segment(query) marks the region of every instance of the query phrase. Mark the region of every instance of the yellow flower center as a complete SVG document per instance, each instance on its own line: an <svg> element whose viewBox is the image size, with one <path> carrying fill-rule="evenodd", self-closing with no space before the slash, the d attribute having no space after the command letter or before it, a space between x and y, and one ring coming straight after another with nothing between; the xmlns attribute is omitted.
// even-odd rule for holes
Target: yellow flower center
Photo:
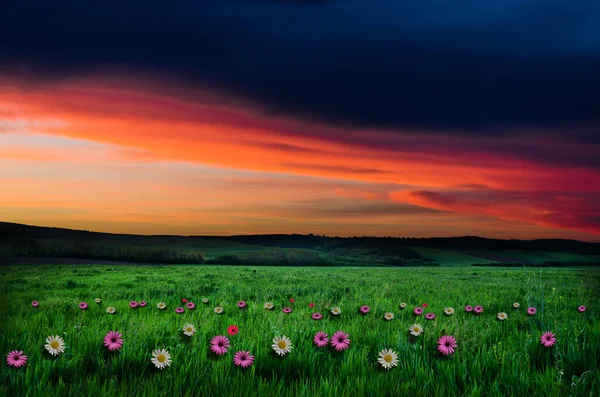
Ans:
<svg viewBox="0 0 600 397"><path fill-rule="evenodd" d="M159 361L161 363L166 362L166 356L163 354L159 354L157 357L157 361Z"/></svg>
<svg viewBox="0 0 600 397"><path fill-rule="evenodd" d="M187 327L187 331L190 332L194 331L193 330L191 327Z"/></svg>
<svg viewBox="0 0 600 397"><path fill-rule="evenodd" d="M419 330L419 327L414 327L413 330L415 332L419 332L420 328Z"/></svg>
<svg viewBox="0 0 600 397"><path fill-rule="evenodd" d="M54 340L56 341L52 341L51 344L50 344L53 349L55 349L59 348L60 345L58 341Z"/></svg>
<svg viewBox="0 0 600 397"><path fill-rule="evenodd" d="M391 354L385 354L384 357L383 356L385 362L390 363L393 361L393 358Z"/></svg>
<svg viewBox="0 0 600 397"><path fill-rule="evenodd" d="M279 341L278 343L278 347L281 349L285 349L287 347L287 343L284 341Z"/></svg>

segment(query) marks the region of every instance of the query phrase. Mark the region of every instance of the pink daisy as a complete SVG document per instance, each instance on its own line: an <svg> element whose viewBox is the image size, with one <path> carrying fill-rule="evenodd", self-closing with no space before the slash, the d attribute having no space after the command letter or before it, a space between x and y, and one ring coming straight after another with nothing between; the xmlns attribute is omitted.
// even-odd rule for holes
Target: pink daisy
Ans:
<svg viewBox="0 0 600 397"><path fill-rule="evenodd" d="M145 301L140 301L139 304L140 307L145 307L147 304L147 302Z"/></svg>
<svg viewBox="0 0 600 397"><path fill-rule="evenodd" d="M555 345L556 339L555 335L551 332L547 332L541 335L540 342L544 347L549 348Z"/></svg>
<svg viewBox="0 0 600 397"><path fill-rule="evenodd" d="M81 310L87 310L88 306L89 305L85 302L80 302L82 303L78 303L80 304L78 305Z"/></svg>
<svg viewBox="0 0 600 397"><path fill-rule="evenodd" d="M582 305L578 307L578 311L581 312L585 312L586 310L586 306L585 306Z"/></svg>
<svg viewBox="0 0 600 397"><path fill-rule="evenodd" d="M342 351L348 348L351 342L348 334L342 331L338 331L332 336L331 341L331 345L338 351Z"/></svg>
<svg viewBox="0 0 600 397"><path fill-rule="evenodd" d="M465 308L466 313L467 312L471 312L473 311L473 307L469 305L468 304Z"/></svg>
<svg viewBox="0 0 600 397"><path fill-rule="evenodd" d="M454 349L458 347L457 346L456 339L453 337L448 335L444 335L438 340L438 344L437 349L439 351L443 354L445 355L449 355L454 353Z"/></svg>
<svg viewBox="0 0 600 397"><path fill-rule="evenodd" d="M240 300L240 301L237 302L237 306L241 309L244 309L247 305L245 301Z"/></svg>
<svg viewBox="0 0 600 397"><path fill-rule="evenodd" d="M227 348L231 347L230 346L230 343L228 338L222 335L218 335L218 336L213 337L210 342L211 346L210 349L217 355L223 355L227 353Z"/></svg>
<svg viewBox="0 0 600 397"><path fill-rule="evenodd" d="M242 368L246 368L252 365L254 360L254 356L250 355L250 351L238 351L234 356L233 360L235 365L237 366L241 366Z"/></svg>
<svg viewBox="0 0 600 397"><path fill-rule="evenodd" d="M15 350L8 353L6 360L8 365L10 366L14 366L15 368L19 368L27 363L27 356L23 355L23 351L19 351Z"/></svg>
<svg viewBox="0 0 600 397"><path fill-rule="evenodd" d="M39 306L39 302L34 300L34 302L33 300L31 304L33 307L37 307Z"/></svg>
<svg viewBox="0 0 600 397"><path fill-rule="evenodd" d="M420 307L416 307L415 309L414 307L413 313L418 316L422 314L423 313L423 309Z"/></svg>
<svg viewBox="0 0 600 397"><path fill-rule="evenodd" d="M317 347L321 348L327 346L329 342L329 339L327 334L323 332L318 332L314 337L313 341L317 346Z"/></svg>
<svg viewBox="0 0 600 397"><path fill-rule="evenodd" d="M529 307L527 310L527 314L531 316L535 315L537 311L538 310L534 307Z"/></svg>
<svg viewBox="0 0 600 397"><path fill-rule="evenodd" d="M432 320L436 317L435 314L430 312L425 315L425 318L428 320Z"/></svg>
<svg viewBox="0 0 600 397"><path fill-rule="evenodd" d="M483 313L484 309L482 306L478 305L473 308L474 313L479 314Z"/></svg>
<svg viewBox="0 0 600 397"><path fill-rule="evenodd" d="M292 309L290 307L286 307L282 309L283 313L288 314L292 312Z"/></svg>
<svg viewBox="0 0 600 397"><path fill-rule="evenodd" d="M428 307L428 303L422 303L421 307L422 306L424 308Z"/></svg>
<svg viewBox="0 0 600 397"><path fill-rule="evenodd" d="M136 308L138 307L138 302L134 301L130 301L129 305L130 307L135 309Z"/></svg>
<svg viewBox="0 0 600 397"><path fill-rule="evenodd" d="M175 309L175 313L180 314L184 313L185 310L183 309L185 308L179 307Z"/></svg>
<svg viewBox="0 0 600 397"><path fill-rule="evenodd" d="M192 310L196 308L196 305L192 302L188 302L186 305L186 307L190 310Z"/></svg>
<svg viewBox="0 0 600 397"><path fill-rule="evenodd" d="M319 320L323 318L322 314L317 312L317 313L312 314L312 319L317 320Z"/></svg>
<svg viewBox="0 0 600 397"><path fill-rule="evenodd" d="M104 346L108 348L108 350L113 351L118 350L122 348L123 344L122 334L116 331L111 331L105 336L104 341Z"/></svg>
<svg viewBox="0 0 600 397"><path fill-rule="evenodd" d="M366 314L369 313L370 309L371 308L367 305L363 305L360 309L360 311L362 314Z"/></svg>

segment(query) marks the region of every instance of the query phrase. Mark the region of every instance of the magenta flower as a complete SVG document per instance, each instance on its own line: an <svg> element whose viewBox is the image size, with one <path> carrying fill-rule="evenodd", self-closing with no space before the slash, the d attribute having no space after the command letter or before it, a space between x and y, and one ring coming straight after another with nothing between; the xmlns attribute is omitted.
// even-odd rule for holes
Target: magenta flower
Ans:
<svg viewBox="0 0 600 397"><path fill-rule="evenodd" d="M242 300L238 301L237 304L238 308L243 309L247 306L246 302Z"/></svg>
<svg viewBox="0 0 600 397"><path fill-rule="evenodd" d="M329 339L327 334L323 332L318 332L314 337L313 341L317 346L317 347L321 348L327 346L329 342Z"/></svg>
<svg viewBox="0 0 600 397"><path fill-rule="evenodd" d="M317 312L318 313L313 313L312 315L312 319L317 320L323 319L322 318L322 314Z"/></svg>
<svg viewBox="0 0 600 397"><path fill-rule="evenodd" d="M436 317L435 314L430 312L425 315L425 318L428 320L432 320Z"/></svg>
<svg viewBox="0 0 600 397"><path fill-rule="evenodd" d="M457 346L456 340L453 336L445 335L439 339L437 343L438 343L437 350L441 352L444 355L449 355L454 353L454 349L458 347Z"/></svg>
<svg viewBox="0 0 600 397"><path fill-rule="evenodd" d="M370 309L371 308L367 305L363 305L360 309L360 311L362 314L366 314L369 313Z"/></svg>
<svg viewBox="0 0 600 397"><path fill-rule="evenodd" d="M185 308L179 307L175 309L175 313L180 314L184 313L185 310L183 309Z"/></svg>
<svg viewBox="0 0 600 397"><path fill-rule="evenodd" d="M111 331L105 336L104 341L104 346L108 348L108 350L113 351L118 350L122 348L123 344L122 334L116 331Z"/></svg>
<svg viewBox="0 0 600 397"><path fill-rule="evenodd" d="M147 302L145 301L140 301L139 304L140 307L145 307L147 304Z"/></svg>
<svg viewBox="0 0 600 397"><path fill-rule="evenodd" d="M80 304L78 305L81 310L87 310L88 306L89 305L85 302L80 302L82 303L78 303Z"/></svg>
<svg viewBox="0 0 600 397"><path fill-rule="evenodd" d="M483 313L484 309L482 306L478 305L473 308L473 310L475 314L479 314Z"/></svg>
<svg viewBox="0 0 600 397"><path fill-rule="evenodd" d="M250 351L238 351L234 356L233 360L235 365L237 366L241 366L242 368L246 368L252 365L254 360L254 356L250 355Z"/></svg>
<svg viewBox="0 0 600 397"><path fill-rule="evenodd" d="M414 314L418 316L422 314L423 313L423 309L420 307L415 307L413 311Z"/></svg>
<svg viewBox="0 0 600 397"><path fill-rule="evenodd" d="M9 353L6 358L7 363L9 366L13 366L16 368L20 368L20 367L25 365L27 362L28 357L24 355L23 356L23 351L19 351L15 350L10 352Z"/></svg>
<svg viewBox="0 0 600 397"><path fill-rule="evenodd" d="M544 347L549 348L555 345L556 339L555 335L551 332L547 332L541 335L540 342Z"/></svg>
<svg viewBox="0 0 600 397"><path fill-rule="evenodd" d="M33 300L31 304L33 307L37 307L39 306L39 302L34 300L34 302Z"/></svg>
<svg viewBox="0 0 600 397"><path fill-rule="evenodd" d="M469 305L468 304L465 308L466 313L467 312L471 312L473 311L473 307Z"/></svg>
<svg viewBox="0 0 600 397"><path fill-rule="evenodd" d="M292 308L289 307L285 307L282 309L283 313L288 314L292 312Z"/></svg>
<svg viewBox="0 0 600 397"><path fill-rule="evenodd" d="M341 351L345 350L349 347L351 340L350 342L349 336L348 334L342 331L338 331L332 336L331 340L331 344L335 349L337 351Z"/></svg>
<svg viewBox="0 0 600 397"><path fill-rule="evenodd" d="M581 306L578 307L578 311L583 313L584 312L586 311L586 306L581 305Z"/></svg>
<svg viewBox="0 0 600 397"><path fill-rule="evenodd" d="M213 337L210 342L211 346L210 349L217 355L223 355L227 353L227 348L231 347L230 346L230 342L228 338L222 335L218 335L218 336Z"/></svg>
<svg viewBox="0 0 600 397"><path fill-rule="evenodd" d="M135 309L136 308L138 307L138 302L134 301L130 301L129 304L130 307Z"/></svg>
<svg viewBox="0 0 600 397"><path fill-rule="evenodd" d="M188 302L186 305L186 307L190 310L192 310L196 308L196 305L192 302Z"/></svg>
<svg viewBox="0 0 600 397"><path fill-rule="evenodd" d="M537 309L534 307L529 307L527 310L527 314L531 316L535 315L537 313Z"/></svg>

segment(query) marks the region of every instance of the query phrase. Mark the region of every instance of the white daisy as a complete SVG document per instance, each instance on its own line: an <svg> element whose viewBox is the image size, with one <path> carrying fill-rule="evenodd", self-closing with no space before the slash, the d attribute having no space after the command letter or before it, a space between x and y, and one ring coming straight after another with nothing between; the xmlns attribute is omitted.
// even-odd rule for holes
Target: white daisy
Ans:
<svg viewBox="0 0 600 397"><path fill-rule="evenodd" d="M151 361L157 368L162 370L165 366L170 366L171 362L171 357L169 353L169 352L164 349L157 349L152 352L152 357Z"/></svg>
<svg viewBox="0 0 600 397"><path fill-rule="evenodd" d="M267 302L264 304L264 308L267 310L272 310L274 308L274 304L271 302Z"/></svg>
<svg viewBox="0 0 600 397"><path fill-rule="evenodd" d="M405 302L401 302L403 303L400 303L399 308L401 309L405 309L407 305Z"/></svg>
<svg viewBox="0 0 600 397"><path fill-rule="evenodd" d="M220 314L223 313L224 309L222 307L216 306L218 307L215 307L214 311L216 314Z"/></svg>
<svg viewBox="0 0 600 397"><path fill-rule="evenodd" d="M514 302L513 305L513 307L516 308L514 309L519 308L520 304L518 302Z"/></svg>
<svg viewBox="0 0 600 397"><path fill-rule="evenodd" d="M388 320L389 321L394 319L394 314L391 312L386 312L384 315L385 320Z"/></svg>
<svg viewBox="0 0 600 397"><path fill-rule="evenodd" d="M106 313L112 314L116 313L116 308L111 306L112 307L107 307L106 311L108 312Z"/></svg>
<svg viewBox="0 0 600 397"><path fill-rule="evenodd" d="M331 313L336 316L341 314L341 309L338 307L334 307L333 309L332 307Z"/></svg>
<svg viewBox="0 0 600 397"><path fill-rule="evenodd" d="M163 310L167 307L166 303L162 302L160 302L157 304L157 308L161 310Z"/></svg>
<svg viewBox="0 0 600 397"><path fill-rule="evenodd" d="M95 298L94 301L98 304L99 304L103 301L99 298Z"/></svg>
<svg viewBox="0 0 600 397"><path fill-rule="evenodd" d="M411 334L414 336L418 336L423 332L423 328L421 325L414 323L416 324L411 325L409 329Z"/></svg>
<svg viewBox="0 0 600 397"><path fill-rule="evenodd" d="M502 321L506 320L508 317L506 313L504 312L500 312L499 314L498 312L497 318Z"/></svg>
<svg viewBox="0 0 600 397"><path fill-rule="evenodd" d="M454 314L455 310L451 307L447 307L444 309L444 313L449 316Z"/></svg>
<svg viewBox="0 0 600 397"><path fill-rule="evenodd" d="M290 352L292 348L292 343L290 339L286 336L284 335L282 336L274 337L272 347L275 352L279 355L282 356Z"/></svg>
<svg viewBox="0 0 600 397"><path fill-rule="evenodd" d="M397 365L398 361L398 354L391 349L383 349L383 350L379 352L379 356L378 361L385 369L389 369L392 367Z"/></svg>
<svg viewBox="0 0 600 397"><path fill-rule="evenodd" d="M196 331L196 329L194 325L188 323L183 326L183 331L186 336L193 336Z"/></svg>
<svg viewBox="0 0 600 397"><path fill-rule="evenodd" d="M209 299L207 298L203 298L202 301L204 304L208 304L209 303Z"/></svg>
<svg viewBox="0 0 600 397"><path fill-rule="evenodd" d="M52 355L56 356L59 354L64 352L65 348L65 343L63 339L57 335L55 336L50 336L45 339L46 343L48 343L44 346L48 352Z"/></svg>

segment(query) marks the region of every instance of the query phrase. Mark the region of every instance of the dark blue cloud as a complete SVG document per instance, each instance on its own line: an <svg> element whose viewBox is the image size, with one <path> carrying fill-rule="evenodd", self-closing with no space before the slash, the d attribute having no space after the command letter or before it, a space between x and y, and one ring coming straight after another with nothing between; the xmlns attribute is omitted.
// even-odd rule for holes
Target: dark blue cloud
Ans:
<svg viewBox="0 0 600 397"><path fill-rule="evenodd" d="M15 72L31 65L36 78L53 78L110 68L156 71L180 76L193 84L207 85L252 99L270 113L306 118L340 125L384 128L411 127L481 132L482 128L600 121L600 3L594 0L564 1L532 1L500 0L492 2L371 0L307 1L278 0L196 1L102 1L96 2L13 0L0 8L0 64ZM587 140L598 144L598 132L584 134Z"/></svg>

